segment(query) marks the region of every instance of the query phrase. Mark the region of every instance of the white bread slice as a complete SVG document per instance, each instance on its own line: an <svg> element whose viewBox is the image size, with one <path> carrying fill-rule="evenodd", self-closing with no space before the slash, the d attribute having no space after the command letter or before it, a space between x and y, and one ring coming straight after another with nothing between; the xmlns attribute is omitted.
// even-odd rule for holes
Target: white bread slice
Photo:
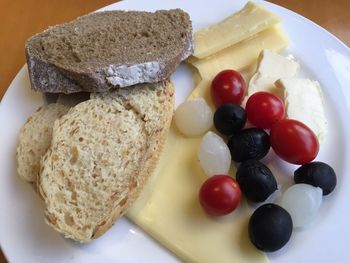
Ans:
<svg viewBox="0 0 350 263"><path fill-rule="evenodd" d="M42 159L38 187L46 205L45 218L47 223L66 237L82 242L88 242L100 236L111 227L114 221L125 213L127 209L137 197L146 180L154 170L169 129L173 113L173 86L170 80L153 84L141 84L128 88L102 94L93 94L91 100L80 103L55 123L51 147Z"/></svg>
<svg viewBox="0 0 350 263"><path fill-rule="evenodd" d="M17 172L22 179L30 183L35 183L40 169L40 159L46 152L50 146L52 135L52 128L55 120L67 113L70 107L63 105L54 103L39 108L27 121L20 130L19 137L19 141L16 152L17 166Z"/></svg>

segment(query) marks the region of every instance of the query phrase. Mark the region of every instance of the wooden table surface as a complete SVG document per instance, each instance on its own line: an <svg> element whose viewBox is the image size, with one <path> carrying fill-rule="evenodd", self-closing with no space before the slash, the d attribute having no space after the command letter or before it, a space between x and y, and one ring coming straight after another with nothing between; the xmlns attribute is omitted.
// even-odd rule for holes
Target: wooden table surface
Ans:
<svg viewBox="0 0 350 263"><path fill-rule="evenodd" d="M24 49L25 40L34 33L39 32L51 25L64 22L71 20L80 15L81 15L117 1L115 0L32 0L22 1L20 0L0 0L0 15L1 19L0 30L0 100L16 74L25 62ZM278 4L294 11L310 19L325 28L336 36L350 47L350 0L307 0L303 1L281 0L271 0L271 2ZM6 262L6 261L0 250L0 263Z"/></svg>

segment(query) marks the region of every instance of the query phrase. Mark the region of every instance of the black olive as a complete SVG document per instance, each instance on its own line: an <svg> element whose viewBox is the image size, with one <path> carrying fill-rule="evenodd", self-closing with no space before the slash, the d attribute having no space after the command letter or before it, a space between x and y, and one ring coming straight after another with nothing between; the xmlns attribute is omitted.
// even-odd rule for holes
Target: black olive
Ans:
<svg viewBox="0 0 350 263"><path fill-rule="evenodd" d="M228 142L228 146L230 150L232 159L237 162L242 162L250 159L254 159L259 160L265 156L268 152L270 148L269 136L263 129L257 128L250 128L239 131L232 136L231 137Z"/></svg>
<svg viewBox="0 0 350 263"><path fill-rule="evenodd" d="M332 167L325 163L321 162L313 162L300 166L294 173L294 179L295 183L304 183L312 185L316 187L320 187L323 191L323 195L327 195L333 191L337 183L337 178L335 173Z"/></svg>
<svg viewBox="0 0 350 263"><path fill-rule="evenodd" d="M236 179L239 184L242 191L248 200L256 202L261 202L266 200L277 188L277 183L275 178L270 169L258 160L248 160L241 163L237 171L236 175Z"/></svg>
<svg viewBox="0 0 350 263"><path fill-rule="evenodd" d="M293 225L292 220L290 214L286 210L279 206L274 204L265 204L256 209L250 219L248 227L249 237L252 243L259 249L266 252L272 252L277 250L281 248L288 242L290 238L292 233Z"/></svg>
<svg viewBox="0 0 350 263"><path fill-rule="evenodd" d="M244 126L246 122L246 114L244 109L238 105L236 104L224 104L217 109L214 115L214 124L216 129L221 133L225 135L231 135L236 132L242 129Z"/></svg>

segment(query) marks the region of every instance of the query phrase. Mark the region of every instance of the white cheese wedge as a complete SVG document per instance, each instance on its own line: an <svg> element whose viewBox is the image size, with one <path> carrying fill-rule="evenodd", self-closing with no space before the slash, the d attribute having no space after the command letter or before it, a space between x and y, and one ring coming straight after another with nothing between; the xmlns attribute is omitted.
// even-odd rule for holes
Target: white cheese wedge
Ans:
<svg viewBox="0 0 350 263"><path fill-rule="evenodd" d="M279 51L287 47L289 43L288 37L278 25L261 32L246 40L221 51L210 57L203 59L197 59L191 56L186 62L198 69L202 79L211 79L222 70L229 69L233 69L239 71L243 70L255 63L261 51L265 49L271 49L269 50Z"/></svg>
<svg viewBox="0 0 350 263"><path fill-rule="evenodd" d="M256 73L254 74L249 83L247 94L248 97L253 94L260 91L271 92L283 99L283 93L281 93L279 89L276 88L274 84L277 79L284 78L293 77L297 72L300 66L297 62L290 58L285 57L273 51L265 49L261 53L259 57L258 65Z"/></svg>
<svg viewBox="0 0 350 263"><path fill-rule="evenodd" d="M295 119L300 121L307 125L316 135L318 138L320 143L325 140L327 132L327 121L324 108L324 103L322 91L318 82L309 79L297 78L283 78L276 81L276 86L283 91L287 117L290 119Z"/></svg>
<svg viewBox="0 0 350 263"><path fill-rule="evenodd" d="M195 47L194 56L198 58L202 58L206 57L235 44L252 36L255 34L264 30L281 21L280 18L272 12L257 4L249 2L241 10L226 18L225 20L196 32L194 36Z"/></svg>

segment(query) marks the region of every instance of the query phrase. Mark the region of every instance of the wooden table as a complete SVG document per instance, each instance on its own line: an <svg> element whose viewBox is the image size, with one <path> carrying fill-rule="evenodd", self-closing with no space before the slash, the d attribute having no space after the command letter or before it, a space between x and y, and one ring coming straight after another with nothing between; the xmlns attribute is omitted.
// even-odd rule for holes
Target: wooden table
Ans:
<svg viewBox="0 0 350 263"><path fill-rule="evenodd" d="M81 15L117 1L115 0L54 0L50 1L44 0L0 0L0 15L1 19L0 30L0 99L2 98L13 78L25 62L24 49L24 43L27 38L33 34L41 31L51 25L68 21L80 15ZM303 1L281 0L273 0L269 1L290 9L314 21L334 34L346 44L350 46L350 0L307 0ZM6 262L6 261L0 250L0 263Z"/></svg>

